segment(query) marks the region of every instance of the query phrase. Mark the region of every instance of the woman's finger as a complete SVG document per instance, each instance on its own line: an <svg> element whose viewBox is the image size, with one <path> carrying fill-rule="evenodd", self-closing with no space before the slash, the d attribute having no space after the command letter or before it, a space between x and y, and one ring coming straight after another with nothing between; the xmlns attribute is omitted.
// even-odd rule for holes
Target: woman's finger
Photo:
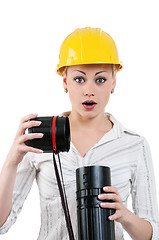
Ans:
<svg viewBox="0 0 159 240"><path fill-rule="evenodd" d="M103 208L116 209L117 210L118 209L119 210L121 205L119 203L113 202L112 203L108 202L103 202L99 204L101 205L100 206Z"/></svg>
<svg viewBox="0 0 159 240"><path fill-rule="evenodd" d="M31 147L24 144L25 145L22 145L19 147L19 151L25 153L31 152L34 153L43 153L43 150Z"/></svg>
<svg viewBox="0 0 159 240"><path fill-rule="evenodd" d="M27 122L26 122L22 125L23 131L27 131L25 130L32 127L40 126L41 125L41 121L36 121L32 120Z"/></svg>
<svg viewBox="0 0 159 240"><path fill-rule="evenodd" d="M104 192L108 192L115 193L118 195L119 195L119 193L116 187L110 186L107 186L103 187Z"/></svg>
<svg viewBox="0 0 159 240"><path fill-rule="evenodd" d="M20 122L23 123L35 118L39 115L37 114L30 114L26 116L24 116L23 119L22 117Z"/></svg>
<svg viewBox="0 0 159 240"><path fill-rule="evenodd" d="M113 193L114 194L110 194L108 193L106 194L102 194L98 195L98 198L101 200L109 200L116 201L120 201L120 199L118 195Z"/></svg>
<svg viewBox="0 0 159 240"><path fill-rule="evenodd" d="M36 126L40 126L41 122L42 121L38 121L34 120L30 121L32 119L30 118L29 120L24 122L22 120L21 122L18 129L16 136L17 137L23 134L25 134L26 129L29 128Z"/></svg>
<svg viewBox="0 0 159 240"><path fill-rule="evenodd" d="M117 212L116 210L114 214L109 216L108 219L111 220L116 220L120 218L121 216L121 212L117 210Z"/></svg>
<svg viewBox="0 0 159 240"><path fill-rule="evenodd" d="M25 143L26 142L30 140L41 138L42 138L44 134L42 133L31 133L33 134L28 134L22 135L19 139L19 144Z"/></svg>

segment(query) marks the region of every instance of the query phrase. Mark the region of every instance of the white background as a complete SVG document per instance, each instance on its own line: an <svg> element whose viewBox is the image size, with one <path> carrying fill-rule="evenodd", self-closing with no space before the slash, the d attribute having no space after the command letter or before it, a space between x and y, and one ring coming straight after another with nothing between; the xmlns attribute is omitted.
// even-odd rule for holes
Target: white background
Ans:
<svg viewBox="0 0 159 240"><path fill-rule="evenodd" d="M40 115L55 115L67 110L71 110L68 95L63 92L62 79L55 72L60 46L65 37L77 28L85 27L89 26L94 27L100 27L114 38L118 48L120 58L123 62L124 67L122 71L117 74L117 86L105 111L111 112L122 124L147 138L151 149L156 180L157 185L159 186L159 167L158 163L159 159L159 145L157 136L159 133L159 116L158 112L159 94L159 78L158 74L159 52L159 37L158 24L159 20L157 0L148 1L136 0L132 1L122 0L77 1L69 0L65 1L37 0L1 0L0 3L0 168L1 168L15 135L21 117L30 113L34 112ZM37 239L40 225L40 214L38 194L35 182L16 223L6 235L1 236L1 239L7 240L20 239L26 240L31 239ZM157 189L158 200L159 198L159 190Z"/></svg>

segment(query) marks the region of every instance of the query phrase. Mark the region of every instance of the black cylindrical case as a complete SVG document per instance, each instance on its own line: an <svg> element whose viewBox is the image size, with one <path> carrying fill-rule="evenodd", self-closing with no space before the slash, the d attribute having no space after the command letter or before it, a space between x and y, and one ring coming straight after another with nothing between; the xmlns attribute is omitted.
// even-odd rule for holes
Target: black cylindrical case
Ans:
<svg viewBox="0 0 159 240"><path fill-rule="evenodd" d="M34 139L29 141L28 144L29 145L35 148L38 148L42 150L46 153L52 153L53 151L53 137L52 139L53 130L55 133L55 141L57 149L56 153L67 151L68 152L70 148L70 128L69 121L68 117L59 117L57 116L56 118L54 130L53 128L52 124L53 120L54 117L38 117L35 119L32 120L41 121L41 125L36 127L33 127L28 129L28 133L43 133L44 135L42 138L38 139Z"/></svg>
<svg viewBox="0 0 159 240"><path fill-rule="evenodd" d="M110 186L111 184L110 168L103 166L88 166L86 167L81 167L76 170L76 187L77 207L78 229L78 240L115 240L114 221L108 220L108 217L114 213L114 210L110 209L101 208L99 205L102 201L97 198L99 194L103 193L103 186Z"/></svg>

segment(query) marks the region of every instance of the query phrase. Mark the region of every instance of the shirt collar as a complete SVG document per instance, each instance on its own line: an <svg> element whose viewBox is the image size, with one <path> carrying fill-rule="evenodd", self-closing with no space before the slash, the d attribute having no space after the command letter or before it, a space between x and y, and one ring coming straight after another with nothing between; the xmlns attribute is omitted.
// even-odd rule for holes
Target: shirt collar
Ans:
<svg viewBox="0 0 159 240"><path fill-rule="evenodd" d="M113 123L113 128L116 133L116 138L118 138L122 136L123 134L127 133L133 135L139 136L137 133L123 126L113 115L109 113L105 113L104 115Z"/></svg>

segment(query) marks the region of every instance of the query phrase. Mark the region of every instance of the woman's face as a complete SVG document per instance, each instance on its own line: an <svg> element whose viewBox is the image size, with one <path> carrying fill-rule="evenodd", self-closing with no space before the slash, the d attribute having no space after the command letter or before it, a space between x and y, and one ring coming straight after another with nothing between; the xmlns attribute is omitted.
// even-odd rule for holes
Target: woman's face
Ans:
<svg viewBox="0 0 159 240"><path fill-rule="evenodd" d="M73 111L81 115L81 116L91 118L97 115L101 114L103 115L106 104L107 106L112 89L114 89L116 84L116 72L112 73L112 65L104 64L86 64L88 65L83 65L69 66L67 69L67 74L64 75L63 82L64 88L68 90L71 103L72 103L72 111Z"/></svg>

